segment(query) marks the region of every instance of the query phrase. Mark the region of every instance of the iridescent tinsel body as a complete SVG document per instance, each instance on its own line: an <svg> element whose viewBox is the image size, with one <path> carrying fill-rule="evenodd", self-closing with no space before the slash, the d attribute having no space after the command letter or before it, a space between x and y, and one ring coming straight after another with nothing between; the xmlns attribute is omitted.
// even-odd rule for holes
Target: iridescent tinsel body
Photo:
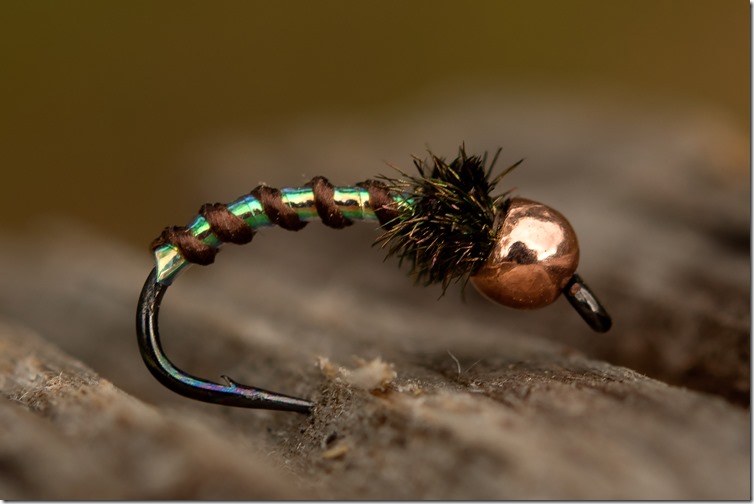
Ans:
<svg viewBox="0 0 754 504"><path fill-rule="evenodd" d="M353 221L378 221L377 217L369 202L369 194L367 189L359 187L335 187L333 198L336 206L343 216ZM182 257L177 247L167 244L154 249L158 282L169 286L175 279L190 263ZM307 222L319 218L316 208L313 190L309 186L299 188L284 188L280 190L282 203L295 211L301 220ZM250 195L246 195L227 205L227 209L233 214L241 219L254 230L274 225L265 214L261 201ZM218 248L223 244L211 230L209 224L204 217L198 215L188 227L190 233L210 247ZM393 198L397 205L411 204L409 199L396 194Z"/></svg>

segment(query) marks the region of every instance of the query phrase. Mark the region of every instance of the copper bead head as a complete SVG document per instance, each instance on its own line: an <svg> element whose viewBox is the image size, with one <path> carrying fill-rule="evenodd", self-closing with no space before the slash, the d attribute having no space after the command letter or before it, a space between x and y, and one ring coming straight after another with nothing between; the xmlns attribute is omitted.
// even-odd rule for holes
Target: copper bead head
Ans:
<svg viewBox="0 0 754 504"><path fill-rule="evenodd" d="M476 288L489 299L510 307L528 309L540 308L554 302L575 272L579 262L579 248L574 230L562 214L546 205L521 198L512 198L506 215L498 215L496 223L497 234L495 246L487 260L471 279Z"/></svg>

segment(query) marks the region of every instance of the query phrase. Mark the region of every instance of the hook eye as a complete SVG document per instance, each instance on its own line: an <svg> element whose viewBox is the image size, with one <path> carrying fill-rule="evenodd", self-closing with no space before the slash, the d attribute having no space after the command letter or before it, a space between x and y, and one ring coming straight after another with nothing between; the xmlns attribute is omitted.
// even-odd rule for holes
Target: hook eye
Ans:
<svg viewBox="0 0 754 504"><path fill-rule="evenodd" d="M604 333L608 331L612 325L612 321L610 316L591 290L584 282L578 274L574 274L564 288L563 293L570 303L593 330Z"/></svg>

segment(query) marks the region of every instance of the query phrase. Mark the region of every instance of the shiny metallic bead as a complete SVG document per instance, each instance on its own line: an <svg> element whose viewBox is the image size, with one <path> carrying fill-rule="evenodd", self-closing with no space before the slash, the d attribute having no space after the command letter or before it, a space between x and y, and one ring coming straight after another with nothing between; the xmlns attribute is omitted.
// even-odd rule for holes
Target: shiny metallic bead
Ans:
<svg viewBox="0 0 754 504"><path fill-rule="evenodd" d="M471 279L475 287L487 298L509 307L528 309L540 308L555 301L576 271L579 259L579 249L576 235L570 224L562 214L546 205L522 198L513 198L506 214L497 216L497 236L495 245L487 260Z"/></svg>

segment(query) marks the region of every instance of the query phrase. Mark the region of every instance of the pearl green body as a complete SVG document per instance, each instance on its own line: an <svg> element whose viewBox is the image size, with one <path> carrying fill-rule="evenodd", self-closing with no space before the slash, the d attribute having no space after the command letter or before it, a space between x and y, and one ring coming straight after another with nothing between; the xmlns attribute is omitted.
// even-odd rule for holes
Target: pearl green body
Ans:
<svg viewBox="0 0 754 504"><path fill-rule="evenodd" d="M344 217L354 221L378 221L376 214L369 204L369 192L363 187L335 187L333 198L335 204ZM156 265L157 281L162 284L170 285L180 273L191 264L182 257L179 251L175 246L168 244L154 249ZM265 213L261 202L249 194L228 204L227 208L231 213L240 218L254 230L273 225ZM284 204L295 211L302 221L311 221L319 218L316 208L314 194L310 187L281 189L281 199ZM209 224L204 217L198 215L188 227L190 233L205 244L214 248L222 247L222 243L212 231ZM410 204L409 200L396 194L394 201L399 205Z"/></svg>

